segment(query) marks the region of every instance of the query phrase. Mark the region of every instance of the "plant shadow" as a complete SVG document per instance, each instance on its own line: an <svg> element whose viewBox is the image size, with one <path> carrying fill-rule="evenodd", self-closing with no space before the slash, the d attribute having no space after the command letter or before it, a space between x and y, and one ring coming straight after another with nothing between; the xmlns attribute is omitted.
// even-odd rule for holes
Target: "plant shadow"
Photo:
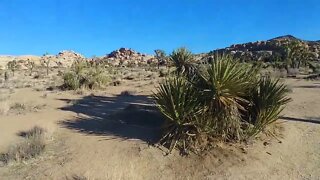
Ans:
<svg viewBox="0 0 320 180"><path fill-rule="evenodd" d="M61 108L61 110L74 112L79 115L74 119L66 120L58 123L63 127L77 131L88 135L111 136L111 138L130 139L139 139L148 143L154 143L158 141L161 135L161 127L164 122L164 117L157 109L152 102L149 97L140 95L108 97L104 96L86 96L78 100L74 101L70 99L59 99L72 104L68 106Z"/></svg>
<svg viewBox="0 0 320 180"><path fill-rule="evenodd" d="M307 85L303 86L297 86L294 88L320 88L320 86L318 85Z"/></svg>
<svg viewBox="0 0 320 180"><path fill-rule="evenodd" d="M305 122L309 123L320 124L320 117L312 117L302 118L298 118L283 116L280 118L286 120L290 121Z"/></svg>

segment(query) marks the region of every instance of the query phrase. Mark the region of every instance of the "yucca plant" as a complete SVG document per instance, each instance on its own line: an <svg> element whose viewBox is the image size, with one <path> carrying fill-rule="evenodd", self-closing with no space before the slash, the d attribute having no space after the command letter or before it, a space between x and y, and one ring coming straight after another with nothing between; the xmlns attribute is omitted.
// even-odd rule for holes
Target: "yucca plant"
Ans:
<svg viewBox="0 0 320 180"><path fill-rule="evenodd" d="M160 143L168 147L170 151L178 145L179 149L185 151L190 144L197 128L195 123L197 117L201 112L201 106L200 102L197 98L197 93L195 89L190 86L191 84L187 82L184 78L180 77L172 77L174 78L164 80L166 81L158 87L158 92L153 96L158 107L161 112L166 116L168 120L163 127L164 132Z"/></svg>
<svg viewBox="0 0 320 180"><path fill-rule="evenodd" d="M286 95L290 92L286 85L280 83L278 79L273 81L270 77L266 77L261 79L260 80L257 86L256 86L250 91L250 95L248 98L251 104L247 107L247 113L248 117L246 117L249 123L253 125L248 131L248 136L255 136L261 131L268 125L274 122L278 119L280 114L284 108L284 107L291 99Z"/></svg>
<svg viewBox="0 0 320 180"><path fill-rule="evenodd" d="M240 141L256 135L264 129L268 125L277 120L283 108L290 100L287 96L288 88L277 80L272 80L269 78L263 78L259 76L259 67L251 66L241 63L229 56L220 56L213 61L205 68L201 70L199 65L194 69L193 73L188 73L187 77L177 72L175 77L166 80L158 87L158 92L154 94L155 101L160 111L167 117L168 123L163 127L164 133L159 143L167 146L170 152L175 146L184 152L197 149L202 137L208 140L215 139L226 141ZM177 61L184 61L177 56Z"/></svg>
<svg viewBox="0 0 320 180"><path fill-rule="evenodd" d="M188 76L194 73L195 69L194 58L193 54L188 50L185 48L180 48L174 51L173 51L169 58L176 68L176 74L179 75L186 75Z"/></svg>
<svg viewBox="0 0 320 180"><path fill-rule="evenodd" d="M208 121L211 121L211 127L215 135L231 140L240 140L242 135L242 121L240 111L246 109L242 105L249 104L248 100L243 98L257 81L258 69L251 67L250 68L245 64L241 64L237 61L233 60L231 56L221 56L214 61L213 61L205 71L199 71L194 80L195 87L201 92L202 101L207 108L207 113L210 115Z"/></svg>

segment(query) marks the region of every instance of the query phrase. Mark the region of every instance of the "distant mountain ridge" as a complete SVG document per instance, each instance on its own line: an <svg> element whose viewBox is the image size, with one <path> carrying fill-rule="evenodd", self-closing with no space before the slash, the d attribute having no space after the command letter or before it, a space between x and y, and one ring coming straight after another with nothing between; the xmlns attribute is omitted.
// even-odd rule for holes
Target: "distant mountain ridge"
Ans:
<svg viewBox="0 0 320 180"><path fill-rule="evenodd" d="M292 35L283 35L285 36L281 36L270 39L271 40L281 40L285 39L290 40L301 40L297 38Z"/></svg>
<svg viewBox="0 0 320 180"><path fill-rule="evenodd" d="M87 58L82 55L71 50L69 51L62 51L55 55L46 55L42 56L26 55L20 56L4 55L0 55L0 69L5 69L8 62L14 60L21 61L23 67L23 62L32 61L39 65L41 60L50 58L52 63L51 64L52 67L59 66L69 67L76 60L81 59L101 61L106 61L112 65L117 66L121 65L125 66L130 65L144 65L157 62L154 55L150 55L137 52L129 48L121 48L103 56L91 58ZM314 56L315 60L320 61L320 40L314 41L303 40L291 35L285 35L262 41L249 42L240 44L234 44L230 46L225 48L217 49L207 53L197 54L196 57L197 60L201 60L209 54L218 52L219 53L232 54L236 57L241 58L248 60L260 60L264 58L272 56L274 54L279 54L283 53L283 48L285 43L292 41L299 41L307 44L309 50Z"/></svg>
<svg viewBox="0 0 320 180"><path fill-rule="evenodd" d="M217 53L232 54L236 57L241 58L252 60L260 60L264 58L269 57L275 54L283 54L283 49L284 45L290 42L294 41L298 41L304 43L308 48L308 49L312 55L313 53L314 60L316 60L320 61L320 40L318 41L313 41L303 40L291 35L283 35L285 36L281 36L273 38L268 40L262 41L251 42L239 44L234 44L228 47L211 51L210 53Z"/></svg>

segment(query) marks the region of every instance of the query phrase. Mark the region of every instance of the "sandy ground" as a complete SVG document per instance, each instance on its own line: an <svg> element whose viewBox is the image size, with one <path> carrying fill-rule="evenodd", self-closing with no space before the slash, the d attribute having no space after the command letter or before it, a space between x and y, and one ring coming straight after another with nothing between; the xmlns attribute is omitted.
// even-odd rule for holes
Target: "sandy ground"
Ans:
<svg viewBox="0 0 320 180"><path fill-rule="evenodd" d="M35 112L27 112L23 114L16 114L0 115L0 152L4 152L9 146L19 141L18 132L28 129L36 125L46 128L51 137L46 152L36 159L20 164L15 164L0 168L0 179L68 179L75 175L86 177L92 179L233 179L320 179L320 81L310 81L289 79L285 82L292 88L291 96L293 100L284 111L281 124L284 129L278 140L269 136L248 145L219 145L211 151L202 156L181 157L175 152L170 155L165 156L164 151L157 147L147 144L157 138L160 124L159 115L152 110L152 103L149 96L156 85L146 81L127 81L122 86L110 87L105 91L86 92L80 95L73 92L49 91L37 91L32 88L17 89L10 94L10 102L22 102L34 104L46 104L45 108ZM134 91L134 96L121 96L120 93L125 90Z"/></svg>

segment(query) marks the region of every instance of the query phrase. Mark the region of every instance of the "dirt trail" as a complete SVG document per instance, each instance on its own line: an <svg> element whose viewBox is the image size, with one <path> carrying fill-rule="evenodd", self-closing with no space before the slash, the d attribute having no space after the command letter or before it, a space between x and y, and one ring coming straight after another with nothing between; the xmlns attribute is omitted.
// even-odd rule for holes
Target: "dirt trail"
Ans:
<svg viewBox="0 0 320 180"><path fill-rule="evenodd" d="M0 178L5 179L63 179L75 174L85 176L92 179L313 179L320 179L320 81L286 80L293 90L291 94L293 100L285 110L283 120L285 129L280 144L276 139L268 140L269 144L265 146L262 141L250 146L243 152L237 147L228 147L228 152L222 151L218 148L202 157L194 156L187 158L174 154L165 157L161 150L146 143L157 136L157 121L147 121L157 119L157 115L148 110L149 100L145 92L150 92L152 86L143 88L143 93L139 87L135 90L142 93L127 97L112 96L118 94L124 89L135 89L131 86L118 88L112 88L105 94L96 93L95 96L89 96L74 95L68 92L59 93L48 93L47 98L42 98L43 93L30 90L20 90L12 95L13 102L22 98L48 104L46 109L24 115L0 116L0 151L4 150L8 145L19 139L15 133L29 128L36 124L52 130L54 134L54 140L48 148L49 153L25 166L0 168ZM135 104L134 108L142 106L145 119L136 114L129 108L124 109L131 104ZM141 123L147 124L141 128Z"/></svg>

